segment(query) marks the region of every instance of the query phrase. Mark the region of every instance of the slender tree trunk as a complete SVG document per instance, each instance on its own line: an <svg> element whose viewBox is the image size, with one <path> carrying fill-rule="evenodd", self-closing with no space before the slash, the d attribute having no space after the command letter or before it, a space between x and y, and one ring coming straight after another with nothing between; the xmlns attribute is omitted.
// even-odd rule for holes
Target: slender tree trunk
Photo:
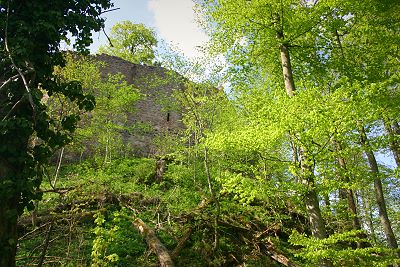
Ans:
<svg viewBox="0 0 400 267"><path fill-rule="evenodd" d="M331 212L331 204L329 196L329 194L324 194L324 200L326 208L330 211L328 212Z"/></svg>
<svg viewBox="0 0 400 267"><path fill-rule="evenodd" d="M362 192L362 204L363 202L364 213L365 219L369 229L370 229L370 236L375 245L377 241L375 232L375 228L373 224L373 216L372 211L370 207L370 202L368 198L368 194L367 191L363 191L365 192Z"/></svg>
<svg viewBox="0 0 400 267"><path fill-rule="evenodd" d="M42 267L44 262L48 247L52 230L53 228L53 222L51 222L47 232L46 234L45 241L43 245L42 253L41 254L38 265L36 266L41 267Z"/></svg>
<svg viewBox="0 0 400 267"><path fill-rule="evenodd" d="M109 139L110 141L109 135L109 131L107 128L106 133L106 139L105 150L104 161L104 165L108 163L109 163L110 159L109 154L110 153L109 150ZM108 125L108 122L107 123Z"/></svg>
<svg viewBox="0 0 400 267"><path fill-rule="evenodd" d="M285 88L287 93L290 97L294 96L295 88L294 80L293 78L292 69L289 52L287 45L281 43L280 48L280 52L282 68L284 81L285 83Z"/></svg>
<svg viewBox="0 0 400 267"><path fill-rule="evenodd" d="M324 220L323 221L320 209L319 202L317 194L315 187L315 181L312 167L307 164L307 156L305 151L300 147L300 157L301 171L302 175L301 180L302 183L307 189L304 200L309 217L310 225L311 223L311 229L313 236L319 239L322 239L327 237Z"/></svg>
<svg viewBox="0 0 400 267"><path fill-rule="evenodd" d="M352 224L353 229L361 230L361 224L358 215L356 202L354 196L353 190L348 188L344 188L346 189L341 189L341 190L344 194L347 200L348 206L348 210L349 210L351 214ZM350 179L346 172L347 172L347 168L345 159L341 156L337 156L337 161L342 172L340 175L340 179L347 184L351 183L350 182ZM333 139L333 143L337 152L341 152L342 148L339 142Z"/></svg>
<svg viewBox="0 0 400 267"><path fill-rule="evenodd" d="M364 149L368 162L370 166L370 170L374 178L374 191L376 200L378 207L379 215L380 219L389 247L394 249L398 248L398 246L390 221L388 217L381 179L379 177L379 170L377 162L374 154L369 144L365 130L364 126L359 127L361 143L363 145Z"/></svg>
<svg viewBox="0 0 400 267"><path fill-rule="evenodd" d="M400 167L400 148L399 143L396 139L396 137L400 135L400 131L399 126L396 122L394 123L390 123L390 121L386 118L383 119L384 126L390 141L390 148L393 154L397 167Z"/></svg>
<svg viewBox="0 0 400 267"><path fill-rule="evenodd" d="M79 163L82 163L82 160L84 151L82 150L80 154Z"/></svg>
<svg viewBox="0 0 400 267"><path fill-rule="evenodd" d="M55 188L56 187L57 179L58 181L59 170L60 170L63 157L64 153L64 148L66 147L62 147L60 151L60 153L57 165L55 174L54 179L51 183L52 188Z"/></svg>
<svg viewBox="0 0 400 267"><path fill-rule="evenodd" d="M105 146L105 151L104 160L104 164L106 164L108 159L107 155L108 157L108 138L107 141L105 142L107 142Z"/></svg>
<svg viewBox="0 0 400 267"><path fill-rule="evenodd" d="M219 201L216 196L215 191L212 184L211 176L209 168L208 159L208 150L206 146L204 149L204 164L206 172L209 189L211 197L216 207L216 214L214 218L214 246L213 244L214 250L217 250L219 245L218 223L220 212L220 205Z"/></svg>

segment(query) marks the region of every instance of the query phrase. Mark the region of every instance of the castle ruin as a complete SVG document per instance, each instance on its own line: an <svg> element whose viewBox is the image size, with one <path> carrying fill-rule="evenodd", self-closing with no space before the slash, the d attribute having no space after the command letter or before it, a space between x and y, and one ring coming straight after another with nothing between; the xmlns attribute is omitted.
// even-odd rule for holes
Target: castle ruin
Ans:
<svg viewBox="0 0 400 267"><path fill-rule="evenodd" d="M133 114L128 114L128 123L131 125L136 125L143 129L134 132L124 134L124 141L132 147L135 155L146 156L154 155L160 152L153 142L155 138L176 133L183 128L181 111L176 101L173 96L174 90L184 88L183 78L177 73L158 66L151 66L135 64L117 57L104 54L95 56L95 60L106 63L100 69L102 75L122 73L125 76L127 83L139 89L143 97L135 104L136 110Z"/></svg>

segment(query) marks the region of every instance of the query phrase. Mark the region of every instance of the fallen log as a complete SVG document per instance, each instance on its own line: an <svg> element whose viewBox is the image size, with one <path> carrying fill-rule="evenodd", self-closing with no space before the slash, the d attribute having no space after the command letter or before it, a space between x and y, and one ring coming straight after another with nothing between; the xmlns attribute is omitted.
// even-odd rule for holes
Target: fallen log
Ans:
<svg viewBox="0 0 400 267"><path fill-rule="evenodd" d="M73 190L77 187L68 187L64 188L58 188L46 189L42 189L38 191L41 193L57 193L62 195L68 193L68 192Z"/></svg>
<svg viewBox="0 0 400 267"><path fill-rule="evenodd" d="M265 245L266 245L268 251L267 254L274 260L288 267L300 267L295 263L293 262L284 255L278 251L272 241L268 240Z"/></svg>
<svg viewBox="0 0 400 267"><path fill-rule="evenodd" d="M193 231L193 230L190 226L185 232L183 235L183 236L179 241L177 245L171 254L171 257L174 259L179 255L181 251L184 247L186 242L190 237Z"/></svg>
<svg viewBox="0 0 400 267"><path fill-rule="evenodd" d="M54 214L48 214L36 217L35 220L36 225L40 225L44 223L66 219L72 219L79 220L88 219L92 219L94 215L95 214L99 212L105 212L105 209L100 209L98 210L93 211L77 212L64 213ZM19 218L18 223L19 226L26 227L32 225L32 216L25 216Z"/></svg>
<svg viewBox="0 0 400 267"><path fill-rule="evenodd" d="M32 220L36 224L40 225L40 224L48 222L52 220L58 220L66 218L71 218L84 219L91 216L99 210L105 210L103 207L107 204L115 204L122 205L126 207L132 205L138 206L154 205L160 202L160 199L156 198L145 198L142 193L136 192L124 195L118 195L108 192L103 192L95 196L86 196L82 199L60 204L56 206L51 210L49 210L34 212L30 215L24 215L19 218L18 223L21 226L27 226L32 224ZM75 212L70 211L76 207L81 209L85 209L90 211ZM49 193L54 191L48 190ZM65 188L66 191L69 188ZM96 209L93 211L90 210Z"/></svg>
<svg viewBox="0 0 400 267"><path fill-rule="evenodd" d="M133 221L133 224L138 230L145 239L149 247L156 255L159 261L161 267L172 267L175 265L174 264L168 251L165 247L157 237L154 231L145 224L141 219L138 218Z"/></svg>

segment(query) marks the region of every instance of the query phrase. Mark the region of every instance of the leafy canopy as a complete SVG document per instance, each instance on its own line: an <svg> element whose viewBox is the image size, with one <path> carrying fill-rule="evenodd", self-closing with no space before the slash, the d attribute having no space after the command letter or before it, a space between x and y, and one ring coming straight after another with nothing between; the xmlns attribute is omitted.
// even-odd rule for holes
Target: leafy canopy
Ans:
<svg viewBox="0 0 400 267"><path fill-rule="evenodd" d="M157 45L156 33L142 24L136 24L129 21L124 21L116 24L112 27L110 39L111 43L110 45L100 47L99 52L119 57L130 62L151 65L155 57L155 53L154 50Z"/></svg>

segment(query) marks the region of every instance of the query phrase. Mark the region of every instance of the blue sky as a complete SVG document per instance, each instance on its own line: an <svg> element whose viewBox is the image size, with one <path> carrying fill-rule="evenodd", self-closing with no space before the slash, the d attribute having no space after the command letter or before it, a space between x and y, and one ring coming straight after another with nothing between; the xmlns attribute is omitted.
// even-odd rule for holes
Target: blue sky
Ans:
<svg viewBox="0 0 400 267"><path fill-rule="evenodd" d="M158 37L176 46L188 57L195 57L201 55L195 47L200 46L207 40L207 37L197 24L193 9L194 5L192 0L114 0L114 8L121 8L118 10L107 12L102 16L107 19L105 29L108 34L111 28L114 24L125 20L129 20L135 23L142 23L149 27L154 29L157 33ZM93 43L90 48L94 54L100 45L107 44L107 39L103 32L93 34Z"/></svg>

